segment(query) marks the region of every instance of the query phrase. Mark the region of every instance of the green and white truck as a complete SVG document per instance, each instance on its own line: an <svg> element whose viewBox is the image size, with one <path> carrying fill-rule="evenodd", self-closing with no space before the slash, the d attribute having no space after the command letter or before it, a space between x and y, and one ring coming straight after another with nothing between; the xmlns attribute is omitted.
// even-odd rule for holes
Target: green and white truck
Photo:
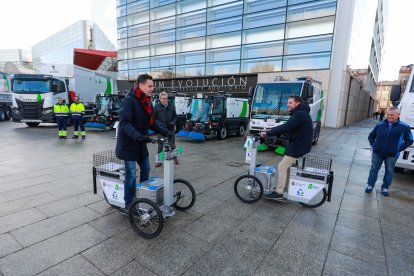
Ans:
<svg viewBox="0 0 414 276"><path fill-rule="evenodd" d="M319 82L313 80L307 77L303 77L293 81L278 79L272 82L259 82L254 91L252 101L252 106L250 114L250 134L256 134L266 129L270 129L286 122L290 116L287 108L287 104L289 96L294 95L300 96L303 100L311 109L310 114L313 121L313 142L314 146L318 142L321 126L321 119L323 108L324 98L322 89ZM285 145L287 141L287 135L280 135L282 136L267 137L265 143L271 146Z"/></svg>
<svg viewBox="0 0 414 276"><path fill-rule="evenodd" d="M2 72L0 72L0 121L6 121L10 120L11 116L11 109L12 101L10 89L10 81L9 77L6 73Z"/></svg>

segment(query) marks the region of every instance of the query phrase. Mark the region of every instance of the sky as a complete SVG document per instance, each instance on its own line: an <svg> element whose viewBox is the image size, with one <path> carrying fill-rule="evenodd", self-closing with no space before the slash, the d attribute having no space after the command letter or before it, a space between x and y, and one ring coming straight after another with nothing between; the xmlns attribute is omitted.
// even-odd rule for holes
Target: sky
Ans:
<svg viewBox="0 0 414 276"><path fill-rule="evenodd" d="M71 25L79 20L91 18L91 8L93 0L0 0L0 49L29 49L35 44ZM398 78L398 71L401 66L414 63L414 35L409 34L411 22L412 11L414 10L414 0L389 0L388 26L385 40L384 55L379 80L394 80Z"/></svg>

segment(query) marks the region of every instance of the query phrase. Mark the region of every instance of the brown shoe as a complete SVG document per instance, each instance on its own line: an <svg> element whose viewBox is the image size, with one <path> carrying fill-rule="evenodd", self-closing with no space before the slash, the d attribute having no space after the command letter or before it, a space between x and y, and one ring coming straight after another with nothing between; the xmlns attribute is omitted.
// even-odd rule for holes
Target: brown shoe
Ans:
<svg viewBox="0 0 414 276"><path fill-rule="evenodd" d="M179 164L178 159L174 159L174 164L177 165Z"/></svg>
<svg viewBox="0 0 414 276"><path fill-rule="evenodd" d="M161 164L163 163L156 163L155 166L157 168L163 165Z"/></svg>

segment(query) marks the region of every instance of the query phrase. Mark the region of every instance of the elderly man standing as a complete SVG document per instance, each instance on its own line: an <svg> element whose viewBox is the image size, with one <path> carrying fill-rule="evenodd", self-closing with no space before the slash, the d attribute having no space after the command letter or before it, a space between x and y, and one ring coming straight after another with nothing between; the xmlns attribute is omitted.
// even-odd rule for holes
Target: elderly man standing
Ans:
<svg viewBox="0 0 414 276"><path fill-rule="evenodd" d="M404 150L413 144L413 137L409 125L399 120L400 111L395 107L391 107L386 111L387 119L378 123L371 133L369 135L368 139L372 148L372 156L371 167L368 179L368 185L365 190L366 193L371 193L375 185L379 171L383 162L385 167L385 173L383 179L383 183L381 187L381 194L384 196L390 196L389 190L393 177L395 165L400 152Z"/></svg>
<svg viewBox="0 0 414 276"><path fill-rule="evenodd" d="M168 103L168 94L165 92L161 92L159 96L159 102L154 108L154 118L158 124L172 133L174 133L177 119L176 110L174 105ZM175 136L171 136L170 142L175 145ZM158 153L162 152L162 146L160 143L158 146ZM154 167L160 167L163 163L157 163ZM176 157L175 157L174 161L176 165L178 165L178 161Z"/></svg>

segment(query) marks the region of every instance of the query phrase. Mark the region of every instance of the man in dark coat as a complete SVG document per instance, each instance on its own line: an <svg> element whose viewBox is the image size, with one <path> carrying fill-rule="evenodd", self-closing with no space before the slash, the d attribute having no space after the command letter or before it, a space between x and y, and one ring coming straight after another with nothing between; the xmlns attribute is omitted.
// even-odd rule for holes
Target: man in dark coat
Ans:
<svg viewBox="0 0 414 276"><path fill-rule="evenodd" d="M125 161L125 185L124 192L125 208L124 212L128 212L130 206L135 196L136 188L136 163L140 166L140 182L148 180L150 170L149 155L146 143L151 142L151 139L147 135L149 128L158 133L170 137L171 135L167 130L159 126L154 119L153 114L151 100L153 89L154 89L152 76L146 74L138 75L137 82L138 87L128 92L123 101L122 107L119 111L119 115L120 121L118 131L118 135L116 147L116 156L120 159Z"/></svg>
<svg viewBox="0 0 414 276"><path fill-rule="evenodd" d="M261 137L279 135L287 132L289 139L288 144L285 151L285 155L278 165L278 181L276 191L264 196L267 198L276 200L285 201L283 194L288 178L288 172L291 165L295 163L298 158L310 152L311 150L313 134L313 125L312 120L309 114L310 110L309 106L304 104L299 96L290 96L287 104L290 117L287 122L271 129L271 130L261 133Z"/></svg>
<svg viewBox="0 0 414 276"><path fill-rule="evenodd" d="M154 118L157 123L161 126L173 133L175 132L175 129L177 117L175 106L173 104L169 104L168 99L168 94L165 92L161 92L159 96L159 103L154 106ZM175 146L175 138L173 135L169 142ZM162 146L160 143L158 146L158 153L162 152ZM175 164L178 165L178 160L176 156L174 159ZM154 167L160 167L163 163L157 163Z"/></svg>
<svg viewBox="0 0 414 276"><path fill-rule="evenodd" d="M383 183L381 187L381 194L384 196L390 196L389 190L393 177L395 165L400 153L413 144L413 137L409 125L399 120L400 110L394 106L387 109L387 119L378 123L369 135L368 139L372 149L372 154L371 167L365 192L370 194L373 190L377 179L378 173L384 162L385 172L383 179Z"/></svg>

